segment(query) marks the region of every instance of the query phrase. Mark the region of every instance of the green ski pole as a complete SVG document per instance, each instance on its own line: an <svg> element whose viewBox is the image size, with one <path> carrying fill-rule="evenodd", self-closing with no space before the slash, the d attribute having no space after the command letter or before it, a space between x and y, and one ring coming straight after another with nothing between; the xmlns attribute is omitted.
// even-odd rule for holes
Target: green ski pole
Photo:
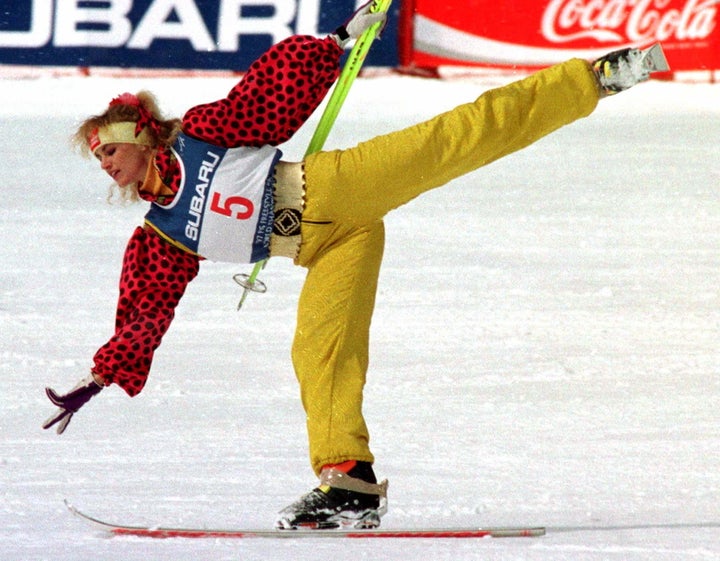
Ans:
<svg viewBox="0 0 720 561"><path fill-rule="evenodd" d="M334 89L312 137L305 155L309 155L321 150L348 94L350 87L359 73L371 46L383 24L379 22L364 31L357 40L339 77ZM265 293L267 286L258 279L258 275L268 262L267 258L256 263L250 274L237 274L232 278L244 289L237 307L240 310L249 292ZM370 11L376 12L388 10L392 0L376 0Z"/></svg>
<svg viewBox="0 0 720 561"><path fill-rule="evenodd" d="M383 24L377 23L368 29L359 37L349 55L347 62L342 71L324 112L317 126L306 152L307 156L321 150L348 94L350 87L359 73L371 46ZM370 11L377 12L384 12L388 10L392 0L376 0Z"/></svg>

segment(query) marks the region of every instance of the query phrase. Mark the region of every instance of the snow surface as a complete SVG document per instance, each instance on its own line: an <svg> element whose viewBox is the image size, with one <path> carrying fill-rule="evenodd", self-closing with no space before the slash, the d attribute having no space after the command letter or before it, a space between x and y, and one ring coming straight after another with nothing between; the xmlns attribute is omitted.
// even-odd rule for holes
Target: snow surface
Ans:
<svg viewBox="0 0 720 561"><path fill-rule="evenodd" d="M87 372L92 354L112 333L120 260L127 238L144 213L144 206L112 207L104 202L108 180L95 164L71 153L67 138L81 118L100 111L114 94L146 88L156 92L169 115L223 95L233 85L231 79L68 78L0 81L1 268L0 273L0 424L0 556L4 561L340 559L405 560L716 560L720 557L720 163L720 86L651 82L602 102L595 114L518 153L409 204L387 217L388 241L372 335L372 358L365 405L379 475L390 479L390 508L384 528L507 525L547 525L548 535L536 539L377 541L152 540L108 537L69 515L63 499L100 518L138 524L213 527L271 527L276 512L315 484L307 462L304 420L289 357L296 301L304 273L286 260L272 260L263 275L269 294L251 296L240 313L234 311L240 292L230 277L249 268L206 263L181 304L144 393L132 400L112 386L80 412L62 437L39 427L52 410L42 392L46 384L65 391ZM326 147L343 146L412 123L471 98L495 83L476 79L440 81L388 76L357 81ZM288 160L301 157L320 112L285 149Z"/></svg>

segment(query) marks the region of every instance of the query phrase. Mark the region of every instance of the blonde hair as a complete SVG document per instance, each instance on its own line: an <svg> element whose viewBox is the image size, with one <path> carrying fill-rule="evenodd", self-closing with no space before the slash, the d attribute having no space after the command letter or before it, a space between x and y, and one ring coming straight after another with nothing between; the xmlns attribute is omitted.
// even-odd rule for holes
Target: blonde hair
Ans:
<svg viewBox="0 0 720 561"><path fill-rule="evenodd" d="M181 129L181 120L176 118L166 119L160 111L155 96L148 91L144 90L134 94L123 94L113 99L104 112L86 119L80 124L71 138L72 145L84 156L89 158L94 155L91 146L91 139L97 131L114 123L127 122L137 122L144 118L153 125L143 128L143 133L149 136L154 148L171 147ZM138 201L139 197L136 186L128 186L119 190L116 185L111 185L107 200L111 203L114 197L122 203Z"/></svg>

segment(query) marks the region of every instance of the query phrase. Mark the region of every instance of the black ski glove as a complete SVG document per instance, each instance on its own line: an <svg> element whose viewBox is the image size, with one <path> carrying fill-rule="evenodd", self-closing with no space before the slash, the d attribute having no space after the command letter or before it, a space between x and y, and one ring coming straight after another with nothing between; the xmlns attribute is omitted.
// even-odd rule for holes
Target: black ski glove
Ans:
<svg viewBox="0 0 720 561"><path fill-rule="evenodd" d="M47 429L58 423L57 430L57 434L62 434L65 430L71 419L74 414L93 397L99 393L104 387L96 382L94 377L91 373L88 377L82 380L70 391L64 395L60 395L51 388L46 388L46 394L52 403L59 408L51 417L47 419L43 425L43 429Z"/></svg>

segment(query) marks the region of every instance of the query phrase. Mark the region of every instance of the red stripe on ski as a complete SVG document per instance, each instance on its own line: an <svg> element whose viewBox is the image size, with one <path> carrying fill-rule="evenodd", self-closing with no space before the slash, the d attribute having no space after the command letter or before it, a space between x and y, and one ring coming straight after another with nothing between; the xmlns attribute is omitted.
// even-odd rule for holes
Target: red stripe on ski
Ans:
<svg viewBox="0 0 720 561"><path fill-rule="evenodd" d="M143 537L158 539L177 538L277 538L281 539L304 538L336 538L359 539L376 539L385 538L400 539L409 538L442 539L508 537L537 537L545 534L544 528L499 528L477 529L417 529L395 530L242 530L210 530L171 528L153 528L113 526L109 530L113 535Z"/></svg>

